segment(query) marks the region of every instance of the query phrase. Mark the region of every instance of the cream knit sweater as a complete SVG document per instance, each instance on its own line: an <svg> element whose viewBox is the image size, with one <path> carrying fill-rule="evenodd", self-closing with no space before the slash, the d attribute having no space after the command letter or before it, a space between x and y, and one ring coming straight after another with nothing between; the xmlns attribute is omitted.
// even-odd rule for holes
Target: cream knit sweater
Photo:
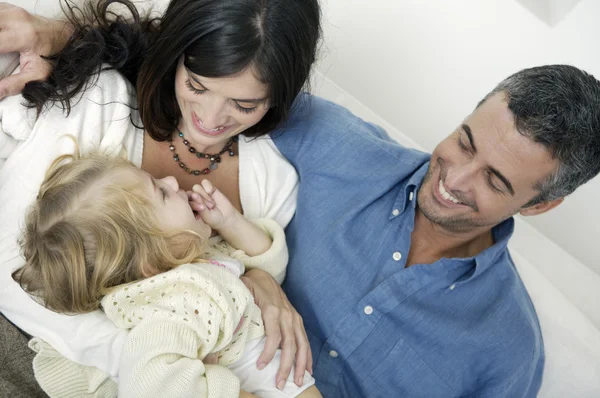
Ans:
<svg viewBox="0 0 600 398"><path fill-rule="evenodd" d="M244 270L240 262L221 260L182 265L170 271L139 281L117 287L101 301L104 312L118 327L130 330L121 356L118 387L109 375L97 369L79 365L64 358L41 339L33 339L29 346L38 352L33 364L36 379L50 397L114 397L118 395L122 397L238 397L240 388L239 380L226 366L240 359L247 341L263 336L264 332L260 309L255 304L252 295L239 278ZM252 258L226 244L219 245L224 255L235 257L251 267L259 263L275 270L284 268L287 262L287 249L282 228L275 221L264 219L255 221L274 240L271 248L264 254ZM204 364L201 360L210 353L218 353L219 365ZM232 271L231 265L239 264L239 269Z"/></svg>

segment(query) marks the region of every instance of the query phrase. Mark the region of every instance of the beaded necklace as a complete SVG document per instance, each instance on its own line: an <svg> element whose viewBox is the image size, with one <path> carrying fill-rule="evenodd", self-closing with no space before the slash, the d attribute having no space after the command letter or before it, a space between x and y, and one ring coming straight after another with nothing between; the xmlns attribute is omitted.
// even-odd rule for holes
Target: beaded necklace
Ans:
<svg viewBox="0 0 600 398"><path fill-rule="evenodd" d="M182 139L185 146L189 148L189 152L196 155L198 159L204 158L210 160L210 165L202 170L194 170L188 167L180 158L179 154L175 152L175 147L171 139L169 149L174 154L173 158L187 174L198 176L207 174L211 171L217 169L218 165L221 161L221 156L227 151L232 158L235 154L231 148L234 143L238 141L238 136L234 136L229 139L222 150L217 154L210 154L197 151L194 147L190 145L189 141L185 138L183 133L178 129L178 134Z"/></svg>

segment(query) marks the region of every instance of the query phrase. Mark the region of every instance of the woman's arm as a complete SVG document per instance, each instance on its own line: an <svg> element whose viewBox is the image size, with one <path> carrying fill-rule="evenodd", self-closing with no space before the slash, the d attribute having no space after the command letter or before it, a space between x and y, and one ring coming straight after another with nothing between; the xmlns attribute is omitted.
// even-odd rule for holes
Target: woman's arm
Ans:
<svg viewBox="0 0 600 398"><path fill-rule="evenodd" d="M276 379L277 385L284 384L290 372L295 359L295 369L294 380L297 385L302 385L305 370L312 374L312 354L302 319L287 298L280 286L271 275L260 269L254 269L246 272L242 279L255 298L255 302L261 310L265 329L266 341L264 350L257 362L257 367L261 369L272 360L277 349L281 346L281 363Z"/></svg>

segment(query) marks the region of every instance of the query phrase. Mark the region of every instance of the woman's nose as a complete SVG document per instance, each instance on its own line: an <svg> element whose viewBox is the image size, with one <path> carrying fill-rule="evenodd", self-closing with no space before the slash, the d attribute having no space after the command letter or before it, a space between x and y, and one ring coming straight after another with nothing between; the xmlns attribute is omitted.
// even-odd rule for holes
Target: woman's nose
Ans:
<svg viewBox="0 0 600 398"><path fill-rule="evenodd" d="M226 122L226 118L225 113L226 103L217 99L218 98L213 98L213 101L209 102L207 101L202 104L203 105L198 114L202 125L205 129L209 130L213 130L223 126Z"/></svg>

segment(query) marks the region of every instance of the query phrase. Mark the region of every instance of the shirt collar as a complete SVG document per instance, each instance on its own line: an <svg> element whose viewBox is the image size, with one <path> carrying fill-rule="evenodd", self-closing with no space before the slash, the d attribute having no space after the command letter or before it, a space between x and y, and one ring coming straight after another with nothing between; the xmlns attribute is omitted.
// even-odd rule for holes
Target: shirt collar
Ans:
<svg viewBox="0 0 600 398"><path fill-rule="evenodd" d="M415 209L417 201L417 193L428 170L430 162L427 161L415 170L415 171L404 185L400 187L397 197L390 212L390 219L394 218L405 211L409 204L413 210Z"/></svg>
<svg viewBox="0 0 600 398"><path fill-rule="evenodd" d="M472 270L459 279L456 283L457 285L469 282L485 272L497 263L502 255L506 252L507 248L508 242L514 231L514 219L511 217L492 228L492 234L495 243L475 256L466 258L454 259L463 263L467 263L475 267Z"/></svg>

